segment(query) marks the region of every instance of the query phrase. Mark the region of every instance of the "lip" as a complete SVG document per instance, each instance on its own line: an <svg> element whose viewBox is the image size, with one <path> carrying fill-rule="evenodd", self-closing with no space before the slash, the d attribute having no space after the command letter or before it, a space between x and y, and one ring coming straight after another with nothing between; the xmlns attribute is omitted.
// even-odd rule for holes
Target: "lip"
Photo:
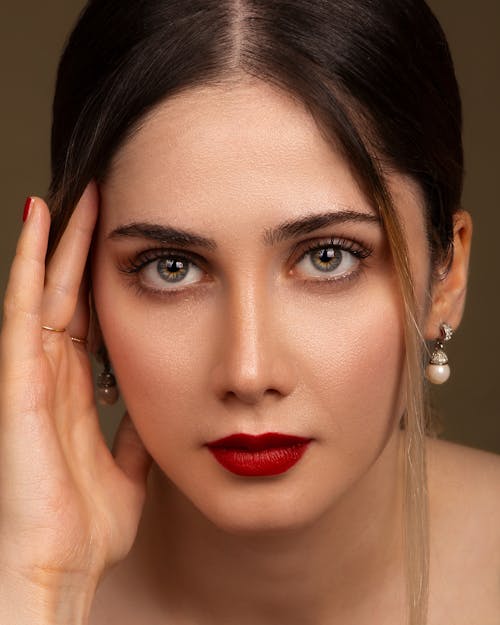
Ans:
<svg viewBox="0 0 500 625"><path fill-rule="evenodd" d="M303 455L312 439L272 432L260 435L236 434L208 443L207 446L216 459L222 466L236 475L245 476L269 476L284 473L297 463Z"/></svg>

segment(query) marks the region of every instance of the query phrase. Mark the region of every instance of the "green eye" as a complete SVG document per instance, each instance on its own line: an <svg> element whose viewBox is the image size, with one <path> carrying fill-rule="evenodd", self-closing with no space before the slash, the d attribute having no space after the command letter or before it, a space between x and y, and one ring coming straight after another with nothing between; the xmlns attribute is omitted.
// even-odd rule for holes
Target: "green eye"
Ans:
<svg viewBox="0 0 500 625"><path fill-rule="evenodd" d="M341 277L353 272L361 262L359 255L353 250L348 250L342 249L338 244L332 245L326 245L316 246L305 253L297 264L296 267L301 274L308 278L327 279Z"/></svg>
<svg viewBox="0 0 500 625"><path fill-rule="evenodd" d="M329 272L335 270L341 263L345 254L345 253L340 250L332 248L323 248L310 254L310 263L316 268L324 272Z"/></svg>
<svg viewBox="0 0 500 625"><path fill-rule="evenodd" d="M159 260L156 266L157 271L160 276L168 282L178 282L183 280L189 272L190 261L187 261L183 259L171 258L165 258Z"/></svg>
<svg viewBox="0 0 500 625"><path fill-rule="evenodd" d="M189 259L182 256L168 255L164 254L161 258L156 258L157 262L152 261L144 265L140 271L140 281L144 287L156 291L169 290L169 284L185 286L201 281L203 277L204 273L194 262Z"/></svg>

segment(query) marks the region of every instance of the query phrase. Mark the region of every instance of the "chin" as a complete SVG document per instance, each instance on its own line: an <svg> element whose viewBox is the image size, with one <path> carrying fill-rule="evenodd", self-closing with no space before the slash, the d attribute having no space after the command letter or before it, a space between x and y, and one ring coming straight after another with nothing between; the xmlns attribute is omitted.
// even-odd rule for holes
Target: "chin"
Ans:
<svg viewBox="0 0 500 625"><path fill-rule="evenodd" d="M271 510L259 515L248 514L248 512L243 511L239 514L233 510L221 509L223 510L200 510L200 512L220 530L229 534L240 536L272 535L300 531L314 524L315 519L304 515L287 514L286 511L280 510L275 512Z"/></svg>
<svg viewBox="0 0 500 625"><path fill-rule="evenodd" d="M184 484L180 494L187 506L186 513L190 508L195 515L199 514L223 532L240 536L281 534L303 530L317 523L331 506L331 493L322 492L302 476L301 480L285 474L281 476L248 480L229 475L215 480L205 480L203 490L199 490L199 484Z"/></svg>
<svg viewBox="0 0 500 625"><path fill-rule="evenodd" d="M368 468L359 460L354 467L341 462L325 462L331 454L328 450L324 454L320 453L306 457L288 471L274 476L244 477L231 473L208 457L193 456L188 462L181 462L171 456L157 459L157 465L163 477L163 494L166 498L167 508L174 506L182 523L201 525L208 522L223 532L239 536L262 535L273 535L303 531L325 520L346 493Z"/></svg>
<svg viewBox="0 0 500 625"><path fill-rule="evenodd" d="M304 509L299 513L295 510L284 510L278 507L271 509L261 510L259 515L244 509L238 510L225 505L219 508L199 509L206 518L221 531L236 536L261 536L283 534L290 532L295 532L303 530L312 525L321 515L308 514Z"/></svg>

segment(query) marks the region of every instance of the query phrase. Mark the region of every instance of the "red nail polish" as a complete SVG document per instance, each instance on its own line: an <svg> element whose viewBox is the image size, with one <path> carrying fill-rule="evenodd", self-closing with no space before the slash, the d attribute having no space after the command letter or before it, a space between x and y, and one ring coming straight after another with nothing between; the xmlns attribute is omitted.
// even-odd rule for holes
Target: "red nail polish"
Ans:
<svg viewBox="0 0 500 625"><path fill-rule="evenodd" d="M23 221L24 223L27 219L34 201L32 197L28 196L25 203L23 217Z"/></svg>

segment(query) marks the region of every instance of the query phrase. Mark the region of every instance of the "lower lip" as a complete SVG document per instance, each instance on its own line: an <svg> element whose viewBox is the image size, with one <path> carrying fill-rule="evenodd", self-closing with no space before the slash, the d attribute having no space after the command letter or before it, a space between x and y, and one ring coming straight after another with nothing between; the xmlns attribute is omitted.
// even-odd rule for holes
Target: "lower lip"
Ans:
<svg viewBox="0 0 500 625"><path fill-rule="evenodd" d="M228 470L237 475L244 476L268 476L277 475L285 472L298 462L305 452L308 446L310 441L287 447L281 447L265 449L257 451L252 451L240 449L216 447L209 447L210 451L221 465Z"/></svg>

